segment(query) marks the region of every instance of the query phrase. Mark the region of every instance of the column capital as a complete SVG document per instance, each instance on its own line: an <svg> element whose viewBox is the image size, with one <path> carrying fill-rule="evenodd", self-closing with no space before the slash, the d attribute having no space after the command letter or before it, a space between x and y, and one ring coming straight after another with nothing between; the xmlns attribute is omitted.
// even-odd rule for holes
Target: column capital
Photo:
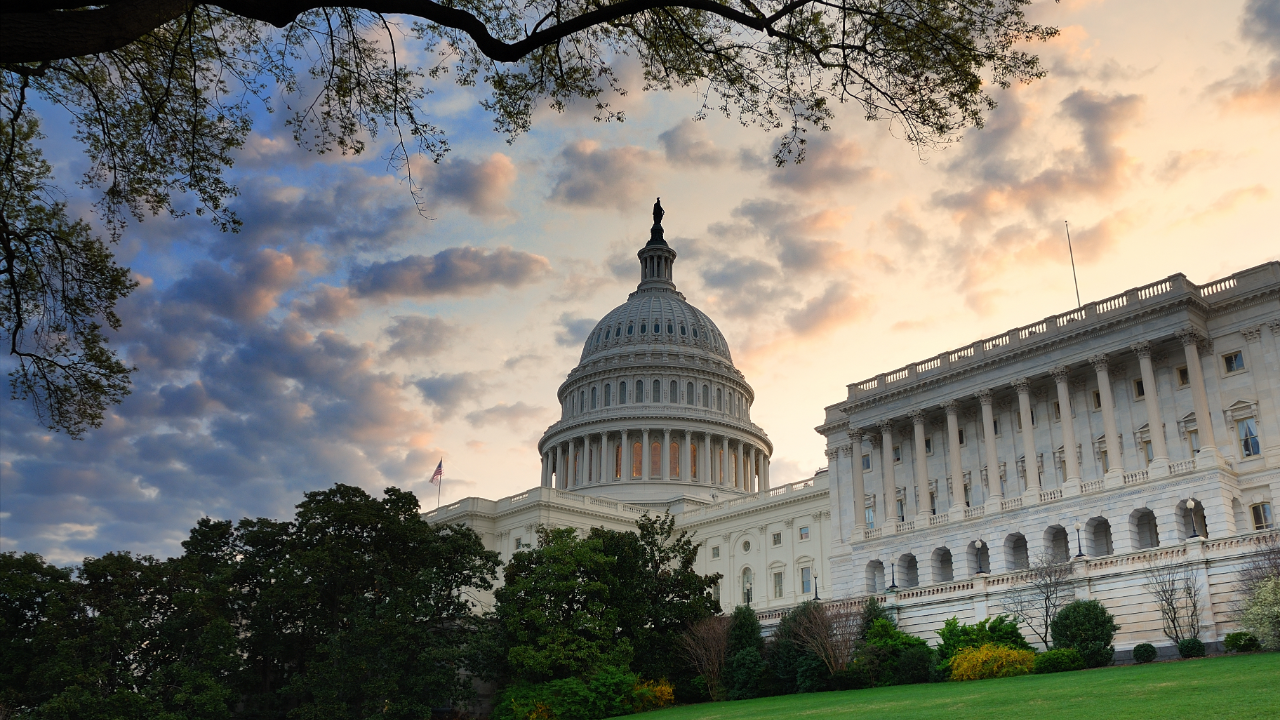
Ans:
<svg viewBox="0 0 1280 720"><path fill-rule="evenodd" d="M892 421L886 420L881 422L878 426L880 430L882 435L886 435L892 437L893 431L893 426Z"/></svg>
<svg viewBox="0 0 1280 720"><path fill-rule="evenodd" d="M958 415L960 406L960 402L954 398L944 403L944 409L948 415Z"/></svg>
<svg viewBox="0 0 1280 720"><path fill-rule="evenodd" d="M1175 335L1184 347L1195 345L1203 350L1208 344L1208 338L1202 330L1193 326L1188 326L1176 331Z"/></svg>
<svg viewBox="0 0 1280 720"><path fill-rule="evenodd" d="M923 426L925 423L925 412L922 410L916 410L909 413L914 426Z"/></svg>
<svg viewBox="0 0 1280 720"><path fill-rule="evenodd" d="M825 450L825 454L829 461L835 461L838 455L839 448Z"/></svg>
<svg viewBox="0 0 1280 720"><path fill-rule="evenodd" d="M1093 367L1096 372L1101 373L1108 371L1108 364L1109 360L1107 354L1096 354L1088 358L1088 361Z"/></svg>
<svg viewBox="0 0 1280 720"><path fill-rule="evenodd" d="M1265 323L1272 333L1273 337L1280 336L1280 320L1272 320Z"/></svg>
<svg viewBox="0 0 1280 720"><path fill-rule="evenodd" d="M991 389L983 389L977 393L980 402L982 405L989 406L993 404L993 395Z"/></svg>
<svg viewBox="0 0 1280 720"><path fill-rule="evenodd" d="M860 445L863 440L864 432L862 428L850 427L846 429L846 433L850 441L856 445Z"/></svg>
<svg viewBox="0 0 1280 720"><path fill-rule="evenodd" d="M1246 341L1250 343L1258 342L1260 340L1262 327L1259 325L1254 327L1242 328L1241 332Z"/></svg>
<svg viewBox="0 0 1280 720"><path fill-rule="evenodd" d="M1056 382L1065 383L1068 379L1070 372L1069 368L1064 365L1055 367L1051 370L1051 374Z"/></svg>
<svg viewBox="0 0 1280 720"><path fill-rule="evenodd" d="M1141 359L1150 359L1152 355L1152 347L1150 341L1141 341L1131 345L1130 350L1136 354Z"/></svg>
<svg viewBox="0 0 1280 720"><path fill-rule="evenodd" d="M1017 391L1020 394L1029 394L1030 390L1030 380L1025 377L1020 377L1013 380L1011 384Z"/></svg>

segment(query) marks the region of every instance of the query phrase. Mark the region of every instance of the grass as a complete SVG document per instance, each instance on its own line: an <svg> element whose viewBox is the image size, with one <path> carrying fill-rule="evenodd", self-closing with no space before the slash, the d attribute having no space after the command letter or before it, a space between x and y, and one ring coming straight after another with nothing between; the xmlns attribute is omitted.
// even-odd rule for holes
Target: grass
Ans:
<svg viewBox="0 0 1280 720"><path fill-rule="evenodd" d="M775 697L743 701L700 704L647 713L644 720L748 720L785 717L818 720L858 716L899 718L914 720L1031 720L1095 718L1146 720L1175 717L1248 719L1280 717L1280 652L1217 657L992 680L915 685Z"/></svg>

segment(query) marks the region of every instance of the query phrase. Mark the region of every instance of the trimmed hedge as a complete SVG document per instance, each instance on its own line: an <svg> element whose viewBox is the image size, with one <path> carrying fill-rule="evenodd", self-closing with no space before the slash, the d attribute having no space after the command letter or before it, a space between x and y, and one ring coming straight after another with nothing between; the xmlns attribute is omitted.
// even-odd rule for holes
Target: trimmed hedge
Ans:
<svg viewBox="0 0 1280 720"><path fill-rule="evenodd" d="M1087 667L1093 668L1111 665L1114 655L1113 639L1119 627L1104 606L1096 600L1077 600L1066 605L1054 618L1050 625L1050 631L1055 648L1073 648L1079 653Z"/></svg>
<svg viewBox="0 0 1280 720"><path fill-rule="evenodd" d="M1151 643L1142 643L1134 647L1132 651L1132 655L1135 662L1141 664L1148 663L1154 661L1158 654L1157 650Z"/></svg>
<svg viewBox="0 0 1280 720"><path fill-rule="evenodd" d="M1032 651L1011 649L1003 646L990 644L975 648L963 648L950 661L950 680L957 681L976 680L1027 675L1034 669L1035 655Z"/></svg>
<svg viewBox="0 0 1280 720"><path fill-rule="evenodd" d="M1051 650L1040 654L1035 657L1033 673L1038 674L1044 674L1085 669L1085 662L1076 650L1069 648Z"/></svg>
<svg viewBox="0 0 1280 720"><path fill-rule="evenodd" d="M1254 652L1262 650L1261 642L1254 636L1248 632L1241 631L1228 634L1224 640L1224 647L1229 652Z"/></svg>
<svg viewBox="0 0 1280 720"><path fill-rule="evenodd" d="M1204 643L1196 638L1185 638L1178 643L1179 654L1184 658L1206 657L1206 649Z"/></svg>

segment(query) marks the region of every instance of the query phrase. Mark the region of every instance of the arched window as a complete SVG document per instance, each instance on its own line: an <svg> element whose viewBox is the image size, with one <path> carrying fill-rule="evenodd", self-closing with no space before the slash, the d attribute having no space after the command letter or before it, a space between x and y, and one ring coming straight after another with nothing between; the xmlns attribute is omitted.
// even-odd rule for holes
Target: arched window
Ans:
<svg viewBox="0 0 1280 720"><path fill-rule="evenodd" d="M590 407L592 410L596 409L598 404L597 399L597 387L593 386L591 389L591 400Z"/></svg>
<svg viewBox="0 0 1280 720"><path fill-rule="evenodd" d="M696 405L696 395L693 382L688 382L686 389L686 401L688 405Z"/></svg>
<svg viewBox="0 0 1280 720"><path fill-rule="evenodd" d="M675 478L680 478L680 446L678 442L672 441L669 446L669 451L670 477Z"/></svg>
<svg viewBox="0 0 1280 720"><path fill-rule="evenodd" d="M656 403L661 402L661 385L659 380L654 380L652 386L652 391L650 401Z"/></svg>
<svg viewBox="0 0 1280 720"><path fill-rule="evenodd" d="M634 329L632 324L628 324L627 329L627 335L630 336L633 334Z"/></svg>
<svg viewBox="0 0 1280 720"><path fill-rule="evenodd" d="M578 405L578 409L579 413L584 412L586 405L586 395L585 390L580 392L580 396Z"/></svg>
<svg viewBox="0 0 1280 720"><path fill-rule="evenodd" d="M692 330L692 332L694 339L698 339L699 335L697 327L695 326Z"/></svg>
<svg viewBox="0 0 1280 720"><path fill-rule="evenodd" d="M673 403L679 403L678 386L677 381L670 381L670 394L668 398L668 402Z"/></svg>
<svg viewBox="0 0 1280 720"><path fill-rule="evenodd" d="M642 458L643 446L639 441L633 443L631 456L632 464L631 475L634 479L640 477L642 473Z"/></svg>
<svg viewBox="0 0 1280 720"><path fill-rule="evenodd" d="M720 388L716 388L716 409L720 411L724 411L723 400L723 390Z"/></svg>
<svg viewBox="0 0 1280 720"><path fill-rule="evenodd" d="M652 442L650 451L651 455L650 460L650 467L651 473L656 472L660 472L662 466L661 462L661 444L658 442Z"/></svg>
<svg viewBox="0 0 1280 720"><path fill-rule="evenodd" d="M698 471L698 448L696 443L692 443L690 446L691 466L691 479L695 480L699 478Z"/></svg>
<svg viewBox="0 0 1280 720"><path fill-rule="evenodd" d="M603 405L608 408L611 404L612 392L612 388L611 384L606 384L604 387L604 400Z"/></svg>
<svg viewBox="0 0 1280 720"><path fill-rule="evenodd" d="M685 336L687 335L687 331L686 326L682 324L680 327L680 332L681 336Z"/></svg>
<svg viewBox="0 0 1280 720"><path fill-rule="evenodd" d="M702 391L702 407L709 408L709 386L703 384Z"/></svg>
<svg viewBox="0 0 1280 720"><path fill-rule="evenodd" d="M638 379L635 383L635 402L640 403L644 402L644 382Z"/></svg>
<svg viewBox="0 0 1280 720"><path fill-rule="evenodd" d="M674 324L669 321L668 320L667 327L667 333L673 335L674 333Z"/></svg>
<svg viewBox="0 0 1280 720"><path fill-rule="evenodd" d="M622 329L621 325L620 325L615 328L614 336L615 338L620 337L622 333Z"/></svg>
<svg viewBox="0 0 1280 720"><path fill-rule="evenodd" d="M627 404L627 383L623 381L619 383L619 404Z"/></svg>
<svg viewBox="0 0 1280 720"><path fill-rule="evenodd" d="M647 323L646 323L642 321L640 327L640 334L644 335L645 334L647 333Z"/></svg>
<svg viewBox="0 0 1280 720"><path fill-rule="evenodd" d="M615 471L614 475L615 479L620 479L622 476L622 458L621 443L615 447Z"/></svg>
<svg viewBox="0 0 1280 720"><path fill-rule="evenodd" d="M742 592L743 604L748 606L752 603L753 580L753 574L750 568L744 568L742 575Z"/></svg>

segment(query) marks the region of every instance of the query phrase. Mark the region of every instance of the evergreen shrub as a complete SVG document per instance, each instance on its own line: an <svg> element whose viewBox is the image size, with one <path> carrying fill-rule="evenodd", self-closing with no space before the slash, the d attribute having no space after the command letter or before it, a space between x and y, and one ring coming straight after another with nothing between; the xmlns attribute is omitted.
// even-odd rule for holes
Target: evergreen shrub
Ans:
<svg viewBox="0 0 1280 720"><path fill-rule="evenodd" d="M1204 643L1196 638L1185 638L1178 643L1178 650L1181 657L1186 658L1206 657L1206 649Z"/></svg>
<svg viewBox="0 0 1280 720"><path fill-rule="evenodd" d="M1149 643L1142 643L1134 647L1132 651L1132 655L1135 662L1141 664L1152 662L1156 659L1158 653L1155 647Z"/></svg>
<svg viewBox="0 0 1280 720"><path fill-rule="evenodd" d="M518 682L505 689L500 695L492 717L496 720L593 720L630 714L637 710L637 706L652 701L651 691L645 690L646 701L638 703L637 692L643 685L637 676L624 668L606 667L584 680L576 677L541 683Z"/></svg>
<svg viewBox="0 0 1280 720"><path fill-rule="evenodd" d="M1229 652L1253 652L1260 651L1262 647L1258 639L1248 632L1242 631L1228 634L1224 640L1225 649Z"/></svg>
<svg viewBox="0 0 1280 720"><path fill-rule="evenodd" d="M1075 649L1066 648L1052 650L1040 654L1035 657L1033 670L1035 674L1045 674L1085 669L1085 661Z"/></svg>
<svg viewBox="0 0 1280 720"><path fill-rule="evenodd" d="M950 661L950 678L954 681L980 680L984 679L1019 676L1028 674L1034 669L1035 653L1031 651L1014 649L992 644L976 648L963 648Z"/></svg>
<svg viewBox="0 0 1280 720"><path fill-rule="evenodd" d="M1110 665L1114 656L1113 640L1118 627L1113 617L1102 604L1095 600L1077 600L1065 606L1055 617L1049 626L1054 647L1058 649L1073 648L1079 653L1088 668Z"/></svg>

